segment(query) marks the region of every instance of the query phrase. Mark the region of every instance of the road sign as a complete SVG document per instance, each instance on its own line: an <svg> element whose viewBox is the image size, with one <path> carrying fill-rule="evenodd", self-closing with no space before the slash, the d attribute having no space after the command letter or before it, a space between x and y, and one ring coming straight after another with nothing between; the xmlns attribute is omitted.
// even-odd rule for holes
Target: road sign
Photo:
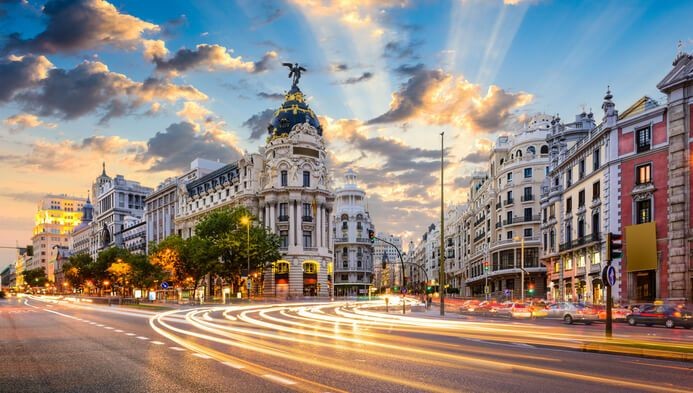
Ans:
<svg viewBox="0 0 693 393"><path fill-rule="evenodd" d="M161 288L163 289L167 289L169 288L169 284L166 282L162 282L161 284Z"/></svg>
<svg viewBox="0 0 693 393"><path fill-rule="evenodd" d="M402 288L401 292L402 294L406 294L407 293L407 289L406 288Z"/></svg>
<svg viewBox="0 0 693 393"><path fill-rule="evenodd" d="M511 294L511 290L509 289L505 289L504 291L504 295L507 297L509 297Z"/></svg>
<svg viewBox="0 0 693 393"><path fill-rule="evenodd" d="M611 287L613 287L616 283L616 271L614 267L615 266L609 265L604 268L604 269L602 273L602 279L605 285Z"/></svg>
<svg viewBox="0 0 693 393"><path fill-rule="evenodd" d="M485 286L485 294L489 294L490 292L490 288L489 286Z"/></svg>

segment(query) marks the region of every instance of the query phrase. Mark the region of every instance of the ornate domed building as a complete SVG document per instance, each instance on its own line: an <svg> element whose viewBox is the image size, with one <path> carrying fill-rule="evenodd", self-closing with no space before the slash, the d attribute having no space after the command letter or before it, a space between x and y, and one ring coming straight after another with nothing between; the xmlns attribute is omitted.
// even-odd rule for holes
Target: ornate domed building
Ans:
<svg viewBox="0 0 693 393"><path fill-rule="evenodd" d="M297 85L298 78L294 78L294 83L268 125L269 134L266 145L260 148L258 153L247 153L236 162L225 165L208 174L194 179L179 187L179 206L176 216L176 229L182 237L192 236L195 225L206 212L226 206L243 204L257 217L259 223L281 237L281 259L263 273L263 296L291 297L306 296L329 296L332 285L332 245L331 232L334 195L331 189L331 180L326 166L327 158L321 127L317 117L307 104L303 94Z"/></svg>

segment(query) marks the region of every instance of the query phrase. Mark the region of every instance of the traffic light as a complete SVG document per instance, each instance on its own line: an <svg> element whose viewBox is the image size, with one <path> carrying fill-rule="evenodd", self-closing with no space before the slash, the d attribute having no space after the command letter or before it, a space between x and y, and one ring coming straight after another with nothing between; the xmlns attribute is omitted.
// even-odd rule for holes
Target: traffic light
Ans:
<svg viewBox="0 0 693 393"><path fill-rule="evenodd" d="M375 241L375 232L373 230L369 229L368 232L368 236L371 243L374 243Z"/></svg>
<svg viewBox="0 0 693 393"><path fill-rule="evenodd" d="M426 289L427 293L428 293L432 292L432 288L431 286L427 286Z"/></svg>
<svg viewBox="0 0 693 393"><path fill-rule="evenodd" d="M529 284L528 291L528 292L530 295L534 294L534 290L535 290L534 284Z"/></svg>
<svg viewBox="0 0 693 393"><path fill-rule="evenodd" d="M490 265L488 261L484 261L483 263L484 269L485 271L489 271L490 269Z"/></svg>
<svg viewBox="0 0 693 393"><path fill-rule="evenodd" d="M622 256L622 250L623 246L622 241L622 235L618 234L608 233L607 236L607 256L609 259L609 261L613 261L615 259L620 259Z"/></svg>

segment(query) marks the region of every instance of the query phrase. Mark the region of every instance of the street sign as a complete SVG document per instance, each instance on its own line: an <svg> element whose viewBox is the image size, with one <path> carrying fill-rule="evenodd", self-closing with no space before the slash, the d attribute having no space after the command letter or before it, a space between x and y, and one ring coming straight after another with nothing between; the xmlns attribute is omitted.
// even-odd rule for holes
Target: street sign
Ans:
<svg viewBox="0 0 693 393"><path fill-rule="evenodd" d="M490 292L490 288L489 286L485 286L485 294L489 294Z"/></svg>
<svg viewBox="0 0 693 393"><path fill-rule="evenodd" d="M161 284L161 288L163 289L167 289L169 288L169 284L166 282L162 282Z"/></svg>
<svg viewBox="0 0 693 393"><path fill-rule="evenodd" d="M614 267L615 266L609 265L604 268L604 269L602 273L602 279L605 285L609 287L613 287L616 283L616 271Z"/></svg>
<svg viewBox="0 0 693 393"><path fill-rule="evenodd" d="M407 293L407 289L406 288L402 288L401 292L402 294L406 294Z"/></svg>
<svg viewBox="0 0 693 393"><path fill-rule="evenodd" d="M507 297L509 297L511 294L511 290L509 289L505 289L504 291L504 295Z"/></svg>

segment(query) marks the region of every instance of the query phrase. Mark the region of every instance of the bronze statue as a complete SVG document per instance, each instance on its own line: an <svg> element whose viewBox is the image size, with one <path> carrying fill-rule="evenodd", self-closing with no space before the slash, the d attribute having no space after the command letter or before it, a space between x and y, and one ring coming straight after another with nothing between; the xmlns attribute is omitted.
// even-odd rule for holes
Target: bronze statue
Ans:
<svg viewBox="0 0 693 393"><path fill-rule="evenodd" d="M282 64L290 69L290 72L288 76L290 78L292 78L292 87L297 87L299 81L301 76L301 72L303 71L307 71L306 69L302 67L297 63L291 64L293 63L282 63Z"/></svg>

